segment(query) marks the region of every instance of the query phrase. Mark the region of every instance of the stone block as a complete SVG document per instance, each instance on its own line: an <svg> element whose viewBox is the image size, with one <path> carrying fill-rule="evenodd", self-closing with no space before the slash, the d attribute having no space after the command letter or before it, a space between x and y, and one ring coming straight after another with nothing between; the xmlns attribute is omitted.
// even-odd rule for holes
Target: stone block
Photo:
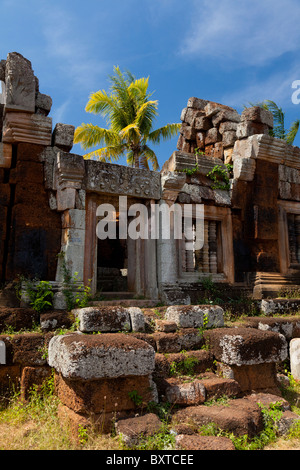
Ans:
<svg viewBox="0 0 300 470"><path fill-rule="evenodd" d="M58 189L62 190L68 188L81 189L82 183L83 178L85 173L85 166L83 157L75 154L71 154L61 151L57 153L56 168L56 173Z"/></svg>
<svg viewBox="0 0 300 470"><path fill-rule="evenodd" d="M56 198L57 200L57 211L61 212L70 209L75 209L75 205L76 189L71 187L66 188L57 190L57 194Z"/></svg>
<svg viewBox="0 0 300 470"><path fill-rule="evenodd" d="M45 348L46 344L44 335L39 333L26 333L15 335L12 339L13 359L13 363L28 366L41 366L46 365L47 362L45 357Z"/></svg>
<svg viewBox="0 0 300 470"><path fill-rule="evenodd" d="M252 121L242 121L238 124L236 134L237 139L242 139L258 134L269 134L269 128L266 124L254 122Z"/></svg>
<svg viewBox="0 0 300 470"><path fill-rule="evenodd" d="M233 175L234 179L240 180L243 181L253 181L256 167L256 162L253 158L249 158L245 157L246 158L234 158L233 165Z"/></svg>
<svg viewBox="0 0 300 470"><path fill-rule="evenodd" d="M6 93L5 100L6 110L23 111L30 113L35 113L36 82L30 61L24 58L21 54L14 52L8 54L6 62L5 77Z"/></svg>
<svg viewBox="0 0 300 470"><path fill-rule="evenodd" d="M222 136L224 133L224 132L231 131L236 131L237 129L237 122L229 121L223 121L225 122L221 122L219 126L219 132Z"/></svg>
<svg viewBox="0 0 300 470"><path fill-rule="evenodd" d="M166 379L166 386L164 394L168 402L173 404L187 406L194 405L198 405L205 402L206 398L206 390L202 382L196 379L190 382L183 382L180 380L175 378Z"/></svg>
<svg viewBox="0 0 300 470"><path fill-rule="evenodd" d="M294 379L300 381L300 338L293 338L290 342L289 348L290 356L290 361L291 373Z"/></svg>
<svg viewBox="0 0 300 470"><path fill-rule="evenodd" d="M0 168L9 168L11 167L12 153L12 145L10 144L6 144L2 142L0 142Z"/></svg>
<svg viewBox="0 0 300 470"><path fill-rule="evenodd" d="M186 451L202 451L206 450L215 451L225 451L227 450L232 451L236 449L231 439L224 437L209 436L205 436L197 434L188 435L184 434L177 434L175 438L176 440L176 449Z"/></svg>
<svg viewBox="0 0 300 470"><path fill-rule="evenodd" d="M222 308L218 306L194 306L191 305L187 306L172 306L168 307L165 313L165 319L170 321L174 321L179 328L200 328L205 326L209 328L214 327L220 327L224 325L224 320L223 315L224 313Z"/></svg>
<svg viewBox="0 0 300 470"><path fill-rule="evenodd" d="M223 376L234 380L239 384L240 390L244 393L248 393L252 391L261 392L266 392L279 393L277 378L276 363L260 363L262 364L244 365L233 365L229 366L224 364L219 367L223 375Z"/></svg>
<svg viewBox="0 0 300 470"><path fill-rule="evenodd" d="M63 404L77 413L83 413L87 414L91 413L95 414L103 412L116 412L134 410L138 406L131 397L131 392L135 391L136 396L140 398L139 408L145 406L151 401L155 401L156 390L150 375L112 378L105 378L94 380L85 380L65 378L59 374L55 374L55 388L57 396Z"/></svg>
<svg viewBox="0 0 300 470"><path fill-rule="evenodd" d="M57 123L53 131L52 140L52 145L53 145L61 149L66 152L68 152L72 149L74 136L75 128L73 125L69 125L60 123Z"/></svg>
<svg viewBox="0 0 300 470"><path fill-rule="evenodd" d="M223 147L225 148L229 147L233 147L236 140L237 140L236 131L232 130L227 130L229 131L225 131L222 135L222 139Z"/></svg>
<svg viewBox="0 0 300 470"><path fill-rule="evenodd" d="M79 378L88 380L102 378L112 378L128 376L142 376L151 374L155 366L155 352L153 348L145 342L121 333L106 333L108 334L92 335L72 334L53 337L50 341L48 351L49 351L48 360L49 365L55 368L57 372L61 373L64 378Z"/></svg>
<svg viewBox="0 0 300 470"><path fill-rule="evenodd" d="M190 108L194 108L200 110L204 110L205 106L209 103L207 102L209 101L201 99L194 97L190 97L187 103L187 107Z"/></svg>
<svg viewBox="0 0 300 470"><path fill-rule="evenodd" d="M236 110L232 109L222 109L212 117L212 122L214 126L219 126L222 122L227 121L232 121L236 123L240 123L241 118L239 114Z"/></svg>
<svg viewBox="0 0 300 470"><path fill-rule="evenodd" d="M143 312L140 308L136 307L128 307L127 310L129 314L130 318L131 330L135 332L141 332L145 331L145 318Z"/></svg>
<svg viewBox="0 0 300 470"><path fill-rule="evenodd" d="M49 366L37 367L31 367L25 366L22 370L20 384L21 398L24 400L28 400L30 397L30 395L33 390L38 392L45 381L50 378L52 374L52 370Z"/></svg>
<svg viewBox="0 0 300 470"><path fill-rule="evenodd" d="M52 104L52 98L48 95L43 94L39 92L38 92L36 97L36 101L35 103L36 111L35 109L36 114L41 114L47 117L51 110Z"/></svg>
<svg viewBox="0 0 300 470"><path fill-rule="evenodd" d="M117 421L115 426L117 434L121 437L123 442L128 446L132 446L136 445L140 442L141 438L148 438L160 432L163 428L163 424L158 417L158 416L152 413L147 413L147 414L130 418L119 420Z"/></svg>
<svg viewBox="0 0 300 470"><path fill-rule="evenodd" d="M205 141L205 145L215 144L217 142L221 141L222 139L221 135L219 133L217 128L213 127L206 132Z"/></svg>
<svg viewBox="0 0 300 470"><path fill-rule="evenodd" d="M52 118L36 114L30 114L23 112L6 112L3 127L3 134L2 139L4 143L29 143L47 146L51 145L52 123Z"/></svg>
<svg viewBox="0 0 300 470"><path fill-rule="evenodd" d="M73 310L72 313L79 321L79 330L84 333L100 331L99 332L131 331L131 321L128 309L120 306L112 307L106 306L108 307L87 307Z"/></svg>
<svg viewBox="0 0 300 470"><path fill-rule="evenodd" d="M194 128L199 131L204 130L202 131L207 131L212 127L212 123L210 119L208 117L204 116L200 116L196 118L194 124Z"/></svg>
<svg viewBox="0 0 300 470"><path fill-rule="evenodd" d="M156 331L167 333L175 332L177 329L177 325L176 323L172 321L162 320L155 320L155 327Z"/></svg>
<svg viewBox="0 0 300 470"><path fill-rule="evenodd" d="M251 438L263 430L263 417L259 406L251 400L244 398L229 400L226 405L216 405L210 406L200 405L187 407L175 412L172 417L172 424L177 425L180 423L187 423L194 428L214 422L218 427L232 433L237 436L243 436L246 434Z"/></svg>
<svg viewBox="0 0 300 470"><path fill-rule="evenodd" d="M202 150L205 148L205 132L197 132L196 135L196 144L199 149Z"/></svg>
<svg viewBox="0 0 300 470"><path fill-rule="evenodd" d="M244 110L241 115L241 121L251 121L264 124L268 126L269 128L273 128L273 114L269 111L259 106L255 106L253 107L244 109Z"/></svg>
<svg viewBox="0 0 300 470"><path fill-rule="evenodd" d="M288 351L286 338L282 335L274 332L245 328L232 328L208 330L204 332L204 336L217 360L229 365L234 365L238 366L281 362L286 359Z"/></svg>

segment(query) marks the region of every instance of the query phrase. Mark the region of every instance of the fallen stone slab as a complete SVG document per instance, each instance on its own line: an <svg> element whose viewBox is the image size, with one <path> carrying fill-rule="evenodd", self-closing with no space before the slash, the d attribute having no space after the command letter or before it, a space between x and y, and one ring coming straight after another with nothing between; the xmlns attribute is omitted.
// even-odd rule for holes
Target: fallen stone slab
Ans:
<svg viewBox="0 0 300 470"><path fill-rule="evenodd" d="M121 306L103 306L99 307L93 306L72 310L72 314L79 320L79 330L84 333L99 332L130 331L144 331L145 327L145 321L143 313L141 309L137 307L130 307L126 308Z"/></svg>
<svg viewBox="0 0 300 470"><path fill-rule="evenodd" d="M289 410L283 412L277 424L277 432L279 436L287 435L295 424L300 422L300 418L299 414L297 414Z"/></svg>
<svg viewBox="0 0 300 470"><path fill-rule="evenodd" d="M110 378L126 376L144 376L152 373L155 367L155 350L147 343L125 334L119 333L111 333L95 335L87 335L75 333L67 335L55 336L50 340L48 351L48 363L52 367L64 377L85 379Z"/></svg>
<svg viewBox="0 0 300 470"><path fill-rule="evenodd" d="M164 394L167 400L171 403L185 406L198 405L212 399L217 399L224 396L231 397L235 397L239 395L241 391L239 384L235 380L218 377L213 373L206 373L201 376L191 377L168 378L164 380Z"/></svg>
<svg viewBox="0 0 300 470"><path fill-rule="evenodd" d="M62 404L66 405L70 409L77 413L89 413L96 414L103 413L139 410L146 407L148 403L157 401L157 392L155 384L153 383L151 375L141 376L135 376L89 380L74 378L65 378L60 374L55 373L55 391Z"/></svg>
<svg viewBox="0 0 300 470"><path fill-rule="evenodd" d="M231 450L229 451L236 450L232 442L229 438L224 437L208 436L203 436L195 434L193 435L188 435L183 434L175 436L176 448L178 450L194 450L198 451L203 450L218 450L222 451Z"/></svg>
<svg viewBox="0 0 300 470"><path fill-rule="evenodd" d="M246 434L251 438L263 430L263 417L260 407L252 401L245 398L238 398L227 401L229 402L225 405L219 405L207 406L203 405L195 406L189 406L174 413L172 419L172 425L176 426L180 423L188 425L193 428L206 425L213 423L222 430L230 432L237 436L242 436Z"/></svg>
<svg viewBox="0 0 300 470"><path fill-rule="evenodd" d="M155 434L162 430L163 424L156 414L152 413L147 413L147 414L140 416L120 420L116 422L115 427L117 433L121 436L124 443L128 446L133 446L138 444L142 438L146 438Z"/></svg>
<svg viewBox="0 0 300 470"><path fill-rule="evenodd" d="M178 306L169 306L165 313L165 319L171 321L175 322L179 328L204 328L220 327L224 326L224 319L223 315L224 313L222 308L218 306L211 306L199 305L195 306L191 305L182 305Z"/></svg>
<svg viewBox="0 0 300 470"><path fill-rule="evenodd" d="M212 354L208 351L204 350L197 350L193 351L188 351L177 353L164 354L160 353L156 353L155 358L155 375L162 377L170 377L173 372L177 370L184 375L187 373L187 365L191 374L198 374L203 373L209 369L213 367L213 358Z"/></svg>
<svg viewBox="0 0 300 470"><path fill-rule="evenodd" d="M243 393L249 393L253 391L260 393L272 393L281 396L277 375L276 363L264 363L248 365L230 365L219 363L218 367L222 376L233 379L239 383L240 388Z"/></svg>
<svg viewBox="0 0 300 470"><path fill-rule="evenodd" d="M204 335L207 343L211 351L217 360L229 365L250 365L264 363L275 363L284 361L287 357L288 353L287 341L283 335L269 331L264 331L252 328L221 328L205 331Z"/></svg>
<svg viewBox="0 0 300 470"><path fill-rule="evenodd" d="M257 328L264 331L271 331L279 333L285 336L287 340L291 340L293 338L300 337L300 317L294 316L289 317L270 317L266 318L260 317L250 317L244 320L243 320L242 324L248 327Z"/></svg>

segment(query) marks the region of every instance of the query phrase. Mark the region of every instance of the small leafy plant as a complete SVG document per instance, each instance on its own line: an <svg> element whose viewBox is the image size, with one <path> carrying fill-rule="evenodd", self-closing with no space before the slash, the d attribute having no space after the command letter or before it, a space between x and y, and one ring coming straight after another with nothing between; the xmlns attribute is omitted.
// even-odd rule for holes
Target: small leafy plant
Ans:
<svg viewBox="0 0 300 470"><path fill-rule="evenodd" d="M232 169L232 165L226 164L226 169L224 168L220 165L215 165L215 166L206 176L211 179L214 183L212 187L212 189L216 189L229 190L230 188L230 183L228 173Z"/></svg>
<svg viewBox="0 0 300 470"><path fill-rule="evenodd" d="M28 295L30 301L30 305L33 309L39 313L52 308L52 303L53 295L52 287L48 281L39 281L37 284L35 281L25 280L24 281L26 294Z"/></svg>

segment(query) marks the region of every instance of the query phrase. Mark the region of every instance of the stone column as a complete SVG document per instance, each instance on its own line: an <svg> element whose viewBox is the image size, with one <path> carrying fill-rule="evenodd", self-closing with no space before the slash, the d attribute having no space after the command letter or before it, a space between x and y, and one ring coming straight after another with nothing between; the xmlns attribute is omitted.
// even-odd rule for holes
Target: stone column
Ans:
<svg viewBox="0 0 300 470"><path fill-rule="evenodd" d="M203 272L205 273L209 273L209 222L206 220L205 219L204 226L204 237L203 256Z"/></svg>

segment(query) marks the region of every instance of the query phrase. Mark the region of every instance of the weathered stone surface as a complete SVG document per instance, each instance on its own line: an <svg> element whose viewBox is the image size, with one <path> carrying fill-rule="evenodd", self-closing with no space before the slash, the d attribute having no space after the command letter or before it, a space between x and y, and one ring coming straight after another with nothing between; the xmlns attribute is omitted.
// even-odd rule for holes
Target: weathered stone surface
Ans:
<svg viewBox="0 0 300 470"><path fill-rule="evenodd" d="M221 307L215 306L203 306L172 306L167 308L165 315L165 319L170 321L174 321L180 328L199 328L205 326L209 328L214 327L220 327L224 325L223 310Z"/></svg>
<svg viewBox="0 0 300 470"><path fill-rule="evenodd" d="M3 135L2 139L4 143L18 143L20 142L36 144L47 146L51 145L52 123L52 118L41 115L22 112L9 112L5 115L3 127Z"/></svg>
<svg viewBox="0 0 300 470"><path fill-rule="evenodd" d="M11 167L12 153L12 145L10 144L6 144L2 142L0 142L0 168L9 168Z"/></svg>
<svg viewBox="0 0 300 470"><path fill-rule="evenodd" d="M169 378L165 380L165 387L164 394L168 402L174 404L186 406L194 405L198 405L205 402L206 398L206 390L203 383L199 380L194 380L190 382L185 382L177 378Z"/></svg>
<svg viewBox="0 0 300 470"><path fill-rule="evenodd" d="M142 311L139 307L130 307L127 309L130 317L130 320L131 330L135 332L141 332L145 331L145 319L144 315Z"/></svg>
<svg viewBox="0 0 300 470"><path fill-rule="evenodd" d="M66 328L64 329L70 328L74 320L71 315L69 315L65 312L58 311L54 311L52 312L46 313L42 313L40 316L40 325L42 330L45 331L52 331L61 328Z"/></svg>
<svg viewBox="0 0 300 470"><path fill-rule="evenodd" d="M252 181L254 178L255 171L256 167L256 163L254 159L252 158L235 158L233 162L233 172L234 178L239 180L246 181Z"/></svg>
<svg viewBox="0 0 300 470"><path fill-rule="evenodd" d="M49 366L37 367L31 367L25 366L22 370L20 385L21 390L21 399L28 400L30 396L30 392L34 390L38 392L45 381L51 377L52 371Z"/></svg>
<svg viewBox="0 0 300 470"><path fill-rule="evenodd" d="M239 366L244 365L250 365L264 363L272 363L281 362L285 360L287 356L287 343L285 337L280 334L272 332L246 328L218 328L213 330L205 331L204 335L210 346L213 353L218 360L226 364Z"/></svg>
<svg viewBox="0 0 300 470"><path fill-rule="evenodd" d="M110 378L135 375L147 375L153 372L155 365L155 351L150 345L133 337L120 333L108 333L97 335L89 335L73 334L53 337L49 344L49 352L48 361L50 366L55 368L59 372L66 378L74 378L76 377L85 379Z"/></svg>
<svg viewBox="0 0 300 470"><path fill-rule="evenodd" d="M18 331L22 329L32 329L34 324L38 321L39 317L36 311L30 308L11 307L0 307L0 332L8 327L12 327L14 331Z"/></svg>
<svg viewBox="0 0 300 470"><path fill-rule="evenodd" d="M65 152L69 152L72 148L73 147L73 143L75 128L73 125L69 125L61 123L57 123L53 131L52 140L52 145L53 145L65 151Z"/></svg>
<svg viewBox="0 0 300 470"><path fill-rule="evenodd" d="M41 114L45 116L48 116L49 112L50 113L52 105L52 99L49 95L43 94L38 92L36 98L36 104L35 102L36 109L36 114Z"/></svg>
<svg viewBox="0 0 300 470"><path fill-rule="evenodd" d="M116 412L132 410L145 407L151 401L156 401L156 388L150 376L137 376L90 380L70 379L62 377L60 374L55 374L55 387L56 393L61 402L77 413L89 413ZM139 399L139 406L131 397L131 393L135 390L135 394Z"/></svg>
<svg viewBox="0 0 300 470"><path fill-rule="evenodd" d="M181 423L187 423L191 426L202 426L214 422L217 426L223 430L229 431L238 436L241 436L246 434L250 437L252 437L260 432L263 428L263 423L262 414L259 406L252 401L245 398L240 399L232 399L225 405L216 405L208 407L204 405L194 406L187 407L174 413L172 420L172 423L176 424Z"/></svg>
<svg viewBox="0 0 300 470"><path fill-rule="evenodd" d="M189 108L193 108L197 109L202 110L204 109L208 102L209 101L201 99L194 97L190 97L187 103L187 107Z"/></svg>
<svg viewBox="0 0 300 470"><path fill-rule="evenodd" d="M115 426L117 434L119 434L126 445L130 446L137 445L141 438L146 438L151 436L157 433L162 429L163 425L159 418L154 413L148 413L137 417L119 420L117 421Z"/></svg>
<svg viewBox="0 0 300 470"><path fill-rule="evenodd" d="M6 99L5 97L6 110L10 110L25 111L29 113L35 113L36 82L30 61L24 58L21 54L14 52L8 54L6 62L5 82L6 88Z"/></svg>
<svg viewBox="0 0 300 470"><path fill-rule="evenodd" d="M73 310L72 312L79 320L79 330L86 333L97 331L103 332L124 331L144 331L145 327L145 322L143 313L141 309L137 307L131 307L125 308L121 306L106 306L101 307L87 307Z"/></svg>
<svg viewBox="0 0 300 470"><path fill-rule="evenodd" d="M268 127L273 128L273 114L269 111L259 106L256 106L244 109L241 115L241 121L252 121L264 124L266 124Z"/></svg>
<svg viewBox="0 0 300 470"><path fill-rule="evenodd" d="M280 393L278 386L276 371L276 363L260 363L262 364L242 365L233 365L219 364L219 366L223 376L235 380L239 384L240 388L243 393L248 393L252 391L261 392L275 393L279 395Z"/></svg>
<svg viewBox="0 0 300 470"><path fill-rule="evenodd" d="M71 154L61 151L57 153L56 168L57 188L62 190L68 188L77 189L81 189L83 178L85 174L85 165L83 157L75 154Z"/></svg>
<svg viewBox="0 0 300 470"><path fill-rule="evenodd" d="M271 331L279 333L285 336L285 338L289 341L293 338L300 337L300 319L298 316L284 317L251 317L247 318L243 323L245 326L249 326L253 328L257 328L261 330L267 331ZM266 308L265 302L268 306L272 306L272 300L262 300L261 303ZM299 305L297 301L297 310L299 309ZM284 308L284 302L281 306ZM271 313L269 310L267 314ZM276 311L275 310L271 312L273 313Z"/></svg>
<svg viewBox="0 0 300 470"><path fill-rule="evenodd" d="M166 333L175 332L177 329L177 325L175 322L166 320L156 320L155 323L155 327L156 331L158 331Z"/></svg>
<svg viewBox="0 0 300 470"><path fill-rule="evenodd" d="M208 145L213 144L221 140L222 140L217 128L211 128L206 132L205 141L205 145Z"/></svg>
<svg viewBox="0 0 300 470"><path fill-rule="evenodd" d="M242 139L258 134L268 134L269 132L269 127L265 124L249 121L243 121L238 124L236 134L237 139Z"/></svg>
<svg viewBox="0 0 300 470"><path fill-rule="evenodd" d="M192 361L192 370L193 374L199 374L203 373L209 369L213 367L213 357L209 351L203 350L187 351L184 353L171 353L166 355L164 354L156 353L155 358L155 377L163 377L165 378L171 376L171 371L172 367L180 370L184 369L184 362L187 358L190 365Z"/></svg>
<svg viewBox="0 0 300 470"><path fill-rule="evenodd" d="M190 435L180 434L175 437L176 443L176 449L180 450L191 451L189 450L202 451L208 450L213 451L223 451L230 450L228 451L236 450L232 442L229 438L224 437L208 436L196 435L198 434Z"/></svg>
<svg viewBox="0 0 300 470"><path fill-rule="evenodd" d="M295 338L290 341L289 349L290 353L290 359L291 373L295 380L300 380L300 338Z"/></svg>
<svg viewBox="0 0 300 470"><path fill-rule="evenodd" d="M87 160L85 163L85 175L82 189L89 191L93 191L97 193L102 193L124 195L156 200L160 198L161 194L160 179L160 173L158 172L105 163L98 161Z"/></svg>
<svg viewBox="0 0 300 470"><path fill-rule="evenodd" d="M277 431L279 436L287 435L290 431L292 427L296 424L300 422L300 418L299 414L297 414L291 411L284 411L277 424Z"/></svg>

